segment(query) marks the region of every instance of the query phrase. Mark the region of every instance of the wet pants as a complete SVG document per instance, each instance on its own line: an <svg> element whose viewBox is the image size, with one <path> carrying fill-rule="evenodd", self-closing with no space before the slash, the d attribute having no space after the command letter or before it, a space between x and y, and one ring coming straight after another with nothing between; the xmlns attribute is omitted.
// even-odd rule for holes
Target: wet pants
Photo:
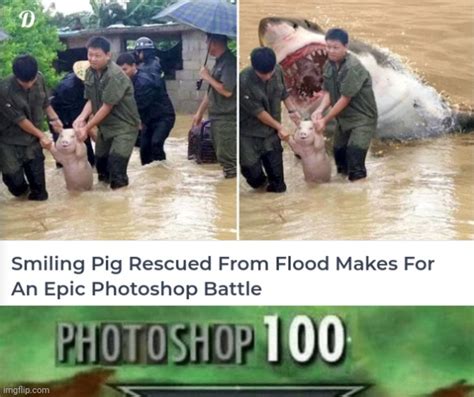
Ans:
<svg viewBox="0 0 474 397"><path fill-rule="evenodd" d="M98 174L99 181L108 182L113 190L128 185L128 180L127 169L129 160L131 156L138 132L137 130L133 130L110 137L105 134L100 130L97 137L96 146L96 167Z"/></svg>
<svg viewBox="0 0 474 397"><path fill-rule="evenodd" d="M348 180L353 181L367 177L367 173L365 163L366 156L370 145L370 142L375 133L375 125L368 125L355 127L349 130L342 130L338 124L334 137L333 153L338 173L348 175Z"/></svg>
<svg viewBox="0 0 474 397"><path fill-rule="evenodd" d="M268 181L267 191L276 192L282 192L286 191L286 185L284 181L283 158L282 159L283 150L281 142L276 133L268 138L240 136L240 157L241 171L247 182L252 188L258 188L264 185Z"/></svg>
<svg viewBox="0 0 474 397"><path fill-rule="evenodd" d="M48 196L45 179L44 156L39 141L27 146L17 145L12 145L0 143L0 163L3 182L14 196L20 196L24 194L29 190L28 200L40 201L47 200Z"/></svg>
<svg viewBox="0 0 474 397"><path fill-rule="evenodd" d="M216 157L223 169L225 177L232 178L236 176L236 119L232 117L227 118L212 118L211 123L211 130L214 149L216 153Z"/></svg>
<svg viewBox="0 0 474 397"><path fill-rule="evenodd" d="M154 161L166 160L166 154L164 148L165 141L169 135L171 130L174 127L175 119L174 115L169 117L164 117L153 121L146 125L144 125L140 135L140 156L142 165L148 164Z"/></svg>

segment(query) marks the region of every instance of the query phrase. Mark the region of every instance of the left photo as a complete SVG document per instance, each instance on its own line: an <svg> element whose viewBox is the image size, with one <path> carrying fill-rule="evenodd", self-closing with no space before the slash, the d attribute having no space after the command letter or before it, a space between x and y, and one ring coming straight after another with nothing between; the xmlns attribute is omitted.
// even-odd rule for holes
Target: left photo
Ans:
<svg viewBox="0 0 474 397"><path fill-rule="evenodd" d="M0 0L0 165L2 176L0 187L0 239L6 240L232 240L237 238L236 207L237 194L236 175L236 61L237 13L235 4L225 0L78 0L74 2L63 0Z"/></svg>

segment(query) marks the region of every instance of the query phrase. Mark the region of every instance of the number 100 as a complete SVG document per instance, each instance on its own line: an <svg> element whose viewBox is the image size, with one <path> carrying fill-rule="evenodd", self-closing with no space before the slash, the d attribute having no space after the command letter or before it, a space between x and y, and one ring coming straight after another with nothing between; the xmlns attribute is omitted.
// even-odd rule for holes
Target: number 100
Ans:
<svg viewBox="0 0 474 397"><path fill-rule="evenodd" d="M292 319L287 333L289 352L293 360L299 363L306 363L313 359L318 355L324 362L333 364L342 359L345 351L346 341L346 336L345 327L342 321L339 317L332 315L324 316L318 327L309 316L303 315L298 315ZM280 322L278 316L274 315L264 317L264 323L267 328L267 362L279 362L281 354L280 343L281 334L280 329Z"/></svg>

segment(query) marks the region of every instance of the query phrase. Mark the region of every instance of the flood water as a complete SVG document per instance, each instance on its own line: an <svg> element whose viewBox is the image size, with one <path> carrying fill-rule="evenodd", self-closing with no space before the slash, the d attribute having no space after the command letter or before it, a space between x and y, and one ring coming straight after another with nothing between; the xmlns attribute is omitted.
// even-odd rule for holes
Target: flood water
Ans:
<svg viewBox="0 0 474 397"><path fill-rule="evenodd" d="M94 173L94 186L91 192L73 194L66 190L62 170L56 169L54 161L48 152L45 166L49 199L44 202L31 202L11 196L3 184L0 188L0 239L105 240L186 240L236 239L236 180L225 180L218 164L198 165L193 161L187 160L187 135L191 122L191 115L178 115L176 124L165 144L168 159L162 163L155 162L144 167L140 163L138 148L134 149L128 169L130 183L128 187L114 191L98 181Z"/></svg>
<svg viewBox="0 0 474 397"><path fill-rule="evenodd" d="M327 185L309 186L304 182L301 165L286 145L284 154L285 174L288 191L280 195L252 191L241 177L240 186L240 239L360 239L375 240L474 239L474 133L462 135L448 135L427 140L405 143L374 142L367 159L368 179L353 184L337 176L333 166L333 180ZM451 103L466 106L474 105L474 48L473 37L474 3L470 0L449 1L445 0L422 0L415 3L408 0L385 0L363 1L351 0L322 2L311 0L261 2L257 0L242 0L240 6L240 67L247 66L249 53L258 43L257 27L261 17L282 16L307 19L318 24L324 29L337 26L346 28L353 37L386 48L397 55L431 85L448 97ZM290 131L294 128L284 114L284 123Z"/></svg>

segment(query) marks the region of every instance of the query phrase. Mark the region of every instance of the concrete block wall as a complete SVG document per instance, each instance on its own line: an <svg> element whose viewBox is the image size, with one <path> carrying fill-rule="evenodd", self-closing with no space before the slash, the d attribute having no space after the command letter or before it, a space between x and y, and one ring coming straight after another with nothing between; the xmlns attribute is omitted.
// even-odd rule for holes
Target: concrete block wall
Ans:
<svg viewBox="0 0 474 397"><path fill-rule="evenodd" d="M183 47L182 57L183 59L183 70L176 71L176 80L167 80L166 83L168 92L177 112L181 113L192 114L196 111L207 89L207 83L203 83L200 91L196 91L196 82L199 78L199 70L204 63L207 51L206 34L199 31L191 31L182 33ZM213 58L209 56L207 64L208 68L212 69L214 62Z"/></svg>
<svg viewBox="0 0 474 397"><path fill-rule="evenodd" d="M205 60L207 52L206 34L198 30L182 31L183 51L182 49L183 70L176 71L176 80L166 80L167 90L177 112L181 113L190 114L195 113L208 87L207 83L203 83L200 91L196 91L196 81L199 80L199 71ZM114 61L122 51L120 47L122 40L120 36L109 35L107 37L111 42L113 57ZM67 39L68 48L74 48L85 47L88 37L72 37ZM215 62L213 57L209 56L207 66L211 70Z"/></svg>

